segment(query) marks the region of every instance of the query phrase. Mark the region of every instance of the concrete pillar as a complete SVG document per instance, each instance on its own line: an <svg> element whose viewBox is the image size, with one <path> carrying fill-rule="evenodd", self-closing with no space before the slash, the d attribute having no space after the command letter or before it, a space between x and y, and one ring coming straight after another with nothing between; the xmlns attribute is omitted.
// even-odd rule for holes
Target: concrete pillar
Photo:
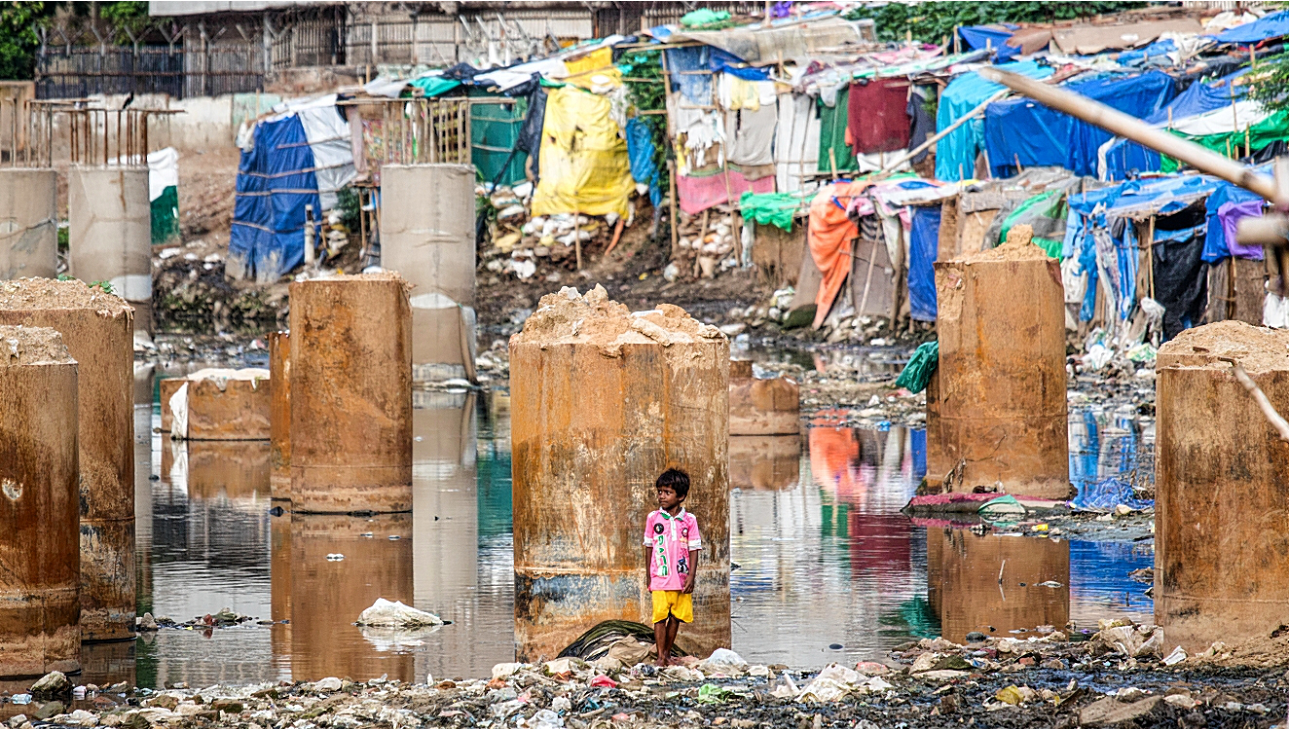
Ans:
<svg viewBox="0 0 1294 729"><path fill-rule="evenodd" d="M271 474L271 498L277 500L290 500L291 475L290 470L291 432L290 387L290 344L288 331L277 331L269 334L270 407Z"/></svg>
<svg viewBox="0 0 1294 729"><path fill-rule="evenodd" d="M642 536L646 518L656 507L654 480L669 467L681 468L691 476L691 490L684 507L696 515L704 541L694 595L696 622L681 629L680 637L706 655L716 647L730 645L728 494L728 342L715 328L693 321L682 309L669 305L635 316L598 286L583 297L570 287L542 298L538 310L511 341L514 561L517 583L515 636L519 660L552 657L587 628L608 618L650 622L650 596L644 583Z"/></svg>
<svg viewBox="0 0 1294 729"><path fill-rule="evenodd" d="M964 477L952 489L969 493L976 486L993 486L999 481L1005 493L1055 499L1069 496L1064 308L1058 263L1032 244L1029 226L1016 226L1003 246L934 265L938 300L939 382L934 388L937 416L928 426L930 475L942 479L948 468L965 461Z"/></svg>
<svg viewBox="0 0 1294 729"><path fill-rule="evenodd" d="M188 381L187 377L171 377L158 382L161 421L160 428L162 432L169 434L172 430L173 413L171 402L174 396Z"/></svg>
<svg viewBox="0 0 1294 729"><path fill-rule="evenodd" d="M68 173L69 227L69 274L85 282L108 281L115 292L134 307L136 327L143 332L152 332L151 215L147 167L98 167L72 166Z"/></svg>
<svg viewBox="0 0 1294 729"><path fill-rule="evenodd" d="M752 436L799 435L800 429L799 385L795 381L782 377L760 379L754 378L752 362L746 360L736 360L731 363L729 387L729 431L731 435Z"/></svg>
<svg viewBox="0 0 1294 729"><path fill-rule="evenodd" d="M136 564L135 545L133 407L133 311L126 301L78 281L24 279L0 284L0 323L50 327L59 331L71 355L78 363L78 445L80 469L81 611L81 636L83 640L110 640L134 638Z"/></svg>
<svg viewBox="0 0 1294 729"><path fill-rule="evenodd" d="M1069 545L1067 541L989 535L979 536L967 529L927 527L928 597L933 611L940 616L943 639L964 644L966 634L972 631L1000 637L1026 637L1040 634L1035 629L1046 625L1062 631L1069 618ZM1041 586L1041 582L1058 582L1060 587ZM1029 631L1012 635L1013 630Z"/></svg>
<svg viewBox="0 0 1294 729"><path fill-rule="evenodd" d="M54 278L57 273L57 228L58 224L57 173L52 169L0 168L0 279L14 279L22 277L39 277Z"/></svg>
<svg viewBox="0 0 1294 729"><path fill-rule="evenodd" d="M1218 639L1234 646L1250 639L1265 638L1278 625L1289 622L1289 443L1282 442L1254 399L1237 380L1224 357L1235 359L1283 417L1289 419L1289 333L1232 321L1225 321L1188 329L1160 348L1157 359L1156 426L1155 621L1165 629L1166 646L1180 645L1189 652L1199 652Z"/></svg>
<svg viewBox="0 0 1294 729"><path fill-rule="evenodd" d="M270 371L259 368L237 369L204 369L186 376L177 393L183 392L178 404L185 415L183 433L175 424L175 412L169 397L165 408L171 410L172 420L170 432L173 438L200 441L232 441L269 440L271 400L270 389Z"/></svg>
<svg viewBox="0 0 1294 729"><path fill-rule="evenodd" d="M471 165L443 164L417 164L409 165L385 165L382 170L382 213L380 223L383 268L398 272L413 286L410 299L413 323L414 380L441 380L454 377L475 379L475 324L474 301L476 257L475 232L475 173Z"/></svg>
<svg viewBox="0 0 1294 729"><path fill-rule="evenodd" d="M409 511L412 507L412 397L409 302L404 279L391 272L294 282L290 287L291 425L291 492L294 512L340 513Z"/></svg>
<svg viewBox="0 0 1294 729"><path fill-rule="evenodd" d="M0 326L0 461L0 678L39 675L52 670L75 671L81 668L78 586L79 571L77 481L79 477L77 442L77 366L57 330L39 327Z"/></svg>
<svg viewBox="0 0 1294 729"><path fill-rule="evenodd" d="M378 597L413 605L413 547L411 514L385 514L364 518L349 516L292 514L291 519L291 541L292 678L296 681L317 680L331 676L347 676L361 681L386 675L392 680L413 681L413 655L408 651L388 650L408 632L386 628L357 628L352 624ZM344 555L340 561L328 560L328 554Z"/></svg>

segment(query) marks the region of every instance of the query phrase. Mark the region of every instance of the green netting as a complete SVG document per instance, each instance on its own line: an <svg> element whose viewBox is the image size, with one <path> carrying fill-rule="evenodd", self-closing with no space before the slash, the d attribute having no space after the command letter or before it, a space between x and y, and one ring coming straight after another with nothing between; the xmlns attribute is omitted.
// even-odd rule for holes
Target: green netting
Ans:
<svg viewBox="0 0 1294 729"><path fill-rule="evenodd" d="M795 213L801 205L801 198L785 193L775 193L757 194L747 190L742 194L739 204L742 217L748 220L752 219L762 225L775 225L787 232L791 232Z"/></svg>
<svg viewBox="0 0 1294 729"><path fill-rule="evenodd" d="M178 192L175 186L167 186L159 197L150 203L151 226L151 243L155 246L179 241L181 237L178 216Z"/></svg>
<svg viewBox="0 0 1294 729"><path fill-rule="evenodd" d="M938 363L938 341L922 343L915 351L896 381L896 386L904 388L910 392L915 393L925 390Z"/></svg>

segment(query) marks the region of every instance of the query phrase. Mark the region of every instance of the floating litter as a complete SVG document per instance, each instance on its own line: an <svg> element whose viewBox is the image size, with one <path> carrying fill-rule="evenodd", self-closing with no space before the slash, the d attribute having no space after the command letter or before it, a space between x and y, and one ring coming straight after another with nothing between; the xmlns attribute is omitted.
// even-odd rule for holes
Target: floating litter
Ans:
<svg viewBox="0 0 1294 729"><path fill-rule="evenodd" d="M340 553L330 553L326 555L327 561L336 562L344 560L344 555Z"/></svg>

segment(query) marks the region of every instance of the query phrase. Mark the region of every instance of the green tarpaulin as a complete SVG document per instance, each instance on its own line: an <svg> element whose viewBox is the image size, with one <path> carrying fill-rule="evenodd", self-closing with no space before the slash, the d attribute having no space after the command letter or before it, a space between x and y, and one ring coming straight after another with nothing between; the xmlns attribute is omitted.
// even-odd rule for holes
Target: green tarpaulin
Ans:
<svg viewBox="0 0 1294 729"><path fill-rule="evenodd" d="M515 184L525 180L526 154L519 152L508 160L522 127L527 111L527 100L519 97L514 103L476 103L471 106L471 128L472 162L483 179L493 181L507 162L507 167L500 180L500 184ZM494 96L473 90L472 98Z"/></svg>
<svg viewBox="0 0 1294 729"><path fill-rule="evenodd" d="M848 123L847 98L844 92L837 94L837 103L835 107L828 107L818 100L818 108L821 122L818 161L818 172L832 172L832 155L834 151L835 169L838 172L858 170L858 164L851 147L844 142Z"/></svg>
<svg viewBox="0 0 1294 729"><path fill-rule="evenodd" d="M913 393L921 392L927 388L931 376L938 364L938 341L933 341L919 345L896 381L896 386L904 388Z"/></svg>
<svg viewBox="0 0 1294 729"><path fill-rule="evenodd" d="M1283 109L1265 118L1248 129L1249 145L1250 152L1255 152L1277 141L1289 141L1289 109ZM1171 134L1188 139L1221 154L1226 155L1230 152L1232 159L1245 154L1246 130L1242 129L1238 131L1192 137L1173 130L1168 130ZM1180 167L1179 161L1167 155L1161 155L1161 172L1176 172Z"/></svg>
<svg viewBox="0 0 1294 729"><path fill-rule="evenodd" d="M784 193L773 193L757 194L747 190L742 194L739 204L742 218L764 225L775 225L787 232L791 232L795 213L800 207L803 201L799 197Z"/></svg>
<svg viewBox="0 0 1294 729"><path fill-rule="evenodd" d="M1005 242L1009 230L1015 225L1028 224L1033 228L1034 233L1032 241L1046 252L1049 257L1059 259L1063 246L1068 212L1067 197L1067 188L1040 193L1025 200L1003 220L999 240L994 243L995 247Z"/></svg>

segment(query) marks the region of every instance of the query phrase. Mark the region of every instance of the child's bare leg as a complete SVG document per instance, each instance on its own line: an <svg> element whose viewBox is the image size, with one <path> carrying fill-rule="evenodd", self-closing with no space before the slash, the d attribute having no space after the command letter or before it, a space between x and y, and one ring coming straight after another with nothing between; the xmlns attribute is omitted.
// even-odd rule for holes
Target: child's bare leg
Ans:
<svg viewBox="0 0 1294 729"><path fill-rule="evenodd" d="M664 667L668 665L669 656L673 642L669 635L667 627L673 616L665 620L654 623L655 638L658 656L656 665L660 667Z"/></svg>
<svg viewBox="0 0 1294 729"><path fill-rule="evenodd" d="M675 644L676 638L680 624L680 620L671 614L667 621L666 634L667 648L666 654L667 662L672 662L672 650Z"/></svg>

